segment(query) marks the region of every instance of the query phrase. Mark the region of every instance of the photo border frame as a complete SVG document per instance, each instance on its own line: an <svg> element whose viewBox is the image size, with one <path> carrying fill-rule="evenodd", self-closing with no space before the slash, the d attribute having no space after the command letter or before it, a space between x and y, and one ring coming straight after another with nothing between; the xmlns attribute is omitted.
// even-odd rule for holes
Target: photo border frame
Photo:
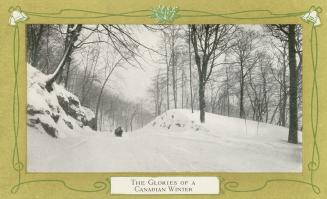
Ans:
<svg viewBox="0 0 327 199"><path fill-rule="evenodd" d="M26 176L25 164L22 161L20 143L22 131L22 123L20 120L20 114L22 107L22 103L19 90L20 86L18 79L18 75L21 64L21 44L20 32L23 26L36 18L48 19L46 18L73 20L83 23L83 19L100 19L112 17L135 18L151 18L155 24L174 24L175 21L182 18L223 18L231 20L239 20L240 23L243 20L249 20L260 23L260 19L292 19L296 18L301 19L305 22L303 28L311 28L310 41L310 52L312 75L312 82L310 82L312 89L310 101L310 124L312 140L310 144L311 148L306 150L312 150L310 162L303 162L303 170L309 171L309 178L277 178L267 179L264 183L260 184L255 187L242 188L242 183L236 180L219 177L221 184L221 194L228 192L257 192L262 190L271 184L280 182L295 183L311 187L313 193L320 194L320 186L315 183L315 175L320 167L320 157L319 148L317 140L319 119L319 106L317 72L318 64L318 40L319 26L314 19L308 17L310 13L315 12L317 17L322 12L322 8L318 6L312 6L307 10L297 12L283 13L276 13L270 10L242 10L235 12L218 13L199 10L191 10L175 7L158 5L157 7L131 11L123 11L119 13L108 13L95 11L75 9L64 9L49 13L31 11L25 10L19 6L9 7L9 24L12 28L13 33L11 37L13 46L12 59L12 65L14 72L14 83L12 101L12 112L13 116L12 121L13 137L12 160L11 165L13 170L16 174L16 183L12 185L11 193L16 194L25 184L40 183L58 183L63 185L63 187L76 192L109 192L110 179L97 180L93 182L93 185L87 188L83 188L66 183L66 180L57 178L50 178L32 179ZM213 172L212 175L217 176L215 173L219 174L219 172ZM194 175L191 171L189 174ZM17 17L19 13L21 17Z"/></svg>

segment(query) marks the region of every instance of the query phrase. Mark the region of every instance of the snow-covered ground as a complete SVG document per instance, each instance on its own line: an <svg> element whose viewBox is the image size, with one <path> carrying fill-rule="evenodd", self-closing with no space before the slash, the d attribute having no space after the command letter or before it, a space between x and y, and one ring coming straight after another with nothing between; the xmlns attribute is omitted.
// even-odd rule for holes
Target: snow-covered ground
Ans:
<svg viewBox="0 0 327 199"><path fill-rule="evenodd" d="M199 112L192 113L188 110L177 109L169 111L159 116L145 127L132 132L123 134L123 137L115 137L112 132L95 132L86 127L85 131L72 134L64 138L53 138L32 127L28 127L28 171L33 172L162 172L254 172L302 172L302 144L287 144L288 129L281 127L252 121L206 113L206 124L199 123ZM299 131L300 142L302 135Z"/></svg>

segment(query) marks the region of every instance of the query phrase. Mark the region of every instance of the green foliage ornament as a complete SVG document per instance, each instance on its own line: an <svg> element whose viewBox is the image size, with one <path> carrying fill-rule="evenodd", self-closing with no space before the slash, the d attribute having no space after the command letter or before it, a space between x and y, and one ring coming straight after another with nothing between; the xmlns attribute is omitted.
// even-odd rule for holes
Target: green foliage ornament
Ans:
<svg viewBox="0 0 327 199"><path fill-rule="evenodd" d="M156 8L152 9L152 13L151 17L155 19L158 22L156 23L164 24L171 23L178 17L177 12L178 14L178 8L176 7L169 7L163 6L159 6Z"/></svg>

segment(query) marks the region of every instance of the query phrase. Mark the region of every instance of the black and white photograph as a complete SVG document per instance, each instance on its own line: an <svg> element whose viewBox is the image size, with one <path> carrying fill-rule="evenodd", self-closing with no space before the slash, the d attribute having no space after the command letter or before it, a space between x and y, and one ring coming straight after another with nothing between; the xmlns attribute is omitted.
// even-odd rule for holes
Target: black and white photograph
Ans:
<svg viewBox="0 0 327 199"><path fill-rule="evenodd" d="M26 24L27 100L27 172L302 172L302 26L295 24L201 24L167 25L85 24Z"/></svg>

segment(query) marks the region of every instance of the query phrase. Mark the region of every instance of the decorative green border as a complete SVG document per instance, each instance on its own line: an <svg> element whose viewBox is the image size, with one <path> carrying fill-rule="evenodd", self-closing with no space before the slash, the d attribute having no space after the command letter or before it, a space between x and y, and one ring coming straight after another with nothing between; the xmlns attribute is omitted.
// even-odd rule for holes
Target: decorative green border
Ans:
<svg viewBox="0 0 327 199"><path fill-rule="evenodd" d="M99 192L107 189L110 182L106 180L95 182L92 188L87 189L77 188L66 184L65 180L55 179L24 180L22 174L24 168L24 164L20 160L19 150L18 146L20 123L19 119L20 105L18 87L18 79L20 43L19 32L19 23L26 21L28 17L72 19L89 19L94 18L123 17L129 18L144 17L149 17L154 19L158 24L167 24L172 23L179 18L204 18L213 17L243 20L245 19L250 20L288 18L301 17L305 21L312 24L310 43L311 43L311 56L313 73L313 77L311 99L311 128L313 139L311 160L307 165L310 175L310 179L302 180L281 178L277 179L268 179L261 186L249 189L244 189L240 188L239 183L235 181L230 181L221 178L221 183L222 193L226 191L235 192L254 192L262 190L270 184L276 182L289 182L298 183L311 186L314 193L319 194L320 190L319 186L314 183L314 174L319 169L320 163L320 158L317 140L318 126L318 116L319 118L318 107L319 103L318 98L318 85L316 77L318 58L318 39L316 27L320 25L320 20L318 15L323 10L319 7L312 6L309 11L304 11L289 13L275 13L269 10L248 10L236 12L224 13L214 13L205 11L193 10L185 10L172 7L159 6L152 9L139 10L119 13L108 13L74 9L64 9L51 13L42 13L23 10L19 6L9 8L9 12L11 13L9 23L14 28L13 47L13 64L15 75L13 102L13 117L14 147L12 153L12 166L18 177L17 182L11 189L11 193L17 193L22 185L36 182L59 183L65 187L73 191L84 192Z"/></svg>

